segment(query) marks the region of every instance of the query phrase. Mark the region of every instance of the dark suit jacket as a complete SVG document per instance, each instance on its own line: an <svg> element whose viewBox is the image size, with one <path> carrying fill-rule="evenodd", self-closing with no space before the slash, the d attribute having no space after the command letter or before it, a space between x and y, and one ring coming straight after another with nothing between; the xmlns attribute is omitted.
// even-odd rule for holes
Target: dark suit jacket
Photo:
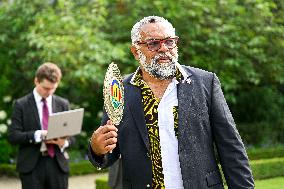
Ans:
<svg viewBox="0 0 284 189"><path fill-rule="evenodd" d="M35 100L33 93L27 95L15 101L12 117L12 123L8 130L8 138L11 143L19 145L19 150L17 160L17 170L21 173L27 173L33 170L38 160L41 155L40 149L41 143L35 143L34 136L35 131L41 129L41 125ZM53 95L52 102L52 109L54 113L57 112L67 111L69 108L69 103L66 99ZM68 161L61 152L58 146L56 144L55 149L55 157L62 171L67 173L69 170ZM69 143L70 145L73 141L73 138Z"/></svg>
<svg viewBox="0 0 284 189"><path fill-rule="evenodd" d="M223 185L214 150L214 144L215 144L223 171L229 188L236 189L254 188L254 182L247 155L231 114L222 92L219 80L215 74L191 67L183 67L189 76L185 81L179 83L177 87L179 109L178 107L178 149L184 188L187 189L222 189ZM89 145L89 157L91 162L98 167L104 168L112 164L121 154L123 171L123 188L126 189L130 188L141 189L151 185L152 179L152 173L149 146L148 132L146 127L140 89L130 83L132 75L124 80L125 96L125 105L123 118L118 128L118 146L110 153L101 158L95 155ZM108 120L106 113L103 119L103 125Z"/></svg>

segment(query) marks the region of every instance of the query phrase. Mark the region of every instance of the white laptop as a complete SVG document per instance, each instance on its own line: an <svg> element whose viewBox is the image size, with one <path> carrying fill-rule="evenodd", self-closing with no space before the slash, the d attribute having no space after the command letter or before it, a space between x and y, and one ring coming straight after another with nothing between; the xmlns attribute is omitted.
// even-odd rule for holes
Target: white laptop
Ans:
<svg viewBox="0 0 284 189"><path fill-rule="evenodd" d="M62 137L68 136L72 136L80 133L81 132L83 120L84 111L83 107L79 109L71 110L62 112L54 113L53 114L49 116L48 125L48 133L46 137L46 140Z"/></svg>

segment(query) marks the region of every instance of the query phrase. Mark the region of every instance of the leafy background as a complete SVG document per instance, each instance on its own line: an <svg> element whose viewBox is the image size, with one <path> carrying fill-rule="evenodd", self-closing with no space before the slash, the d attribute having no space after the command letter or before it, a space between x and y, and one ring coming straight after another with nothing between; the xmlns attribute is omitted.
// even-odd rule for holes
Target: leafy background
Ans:
<svg viewBox="0 0 284 189"><path fill-rule="evenodd" d="M38 66L44 62L49 61L56 63L60 66L63 72L63 79L56 93L68 99L72 104L72 108L84 107L86 111L83 127L83 132L78 136L74 154L84 157L86 152L88 138L94 129L99 126L102 113L102 85L105 72L109 63L113 61L117 63L122 73L127 74L135 70L138 64L130 52L130 31L134 23L145 16L156 15L165 17L173 24L180 39L179 47L180 63L197 67L217 73L221 81L223 90L245 144L249 147L262 147L280 145L284 143L284 61L284 2L280 0L206 0L202 1L186 0L81 0L74 1L68 0L5 0L0 2L0 129L0 162L14 162L16 151L6 140L7 128L11 123L10 116L14 100L30 92L34 86L33 83L34 73Z"/></svg>

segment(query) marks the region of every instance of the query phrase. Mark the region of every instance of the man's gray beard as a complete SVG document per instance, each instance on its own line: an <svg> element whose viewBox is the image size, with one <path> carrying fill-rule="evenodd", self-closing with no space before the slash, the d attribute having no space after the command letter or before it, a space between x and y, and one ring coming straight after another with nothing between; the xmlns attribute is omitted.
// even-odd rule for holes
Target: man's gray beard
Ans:
<svg viewBox="0 0 284 189"><path fill-rule="evenodd" d="M150 74L150 76L154 77L158 79L163 80L171 79L175 76L176 70L176 64L178 61L178 57L176 57L168 53L159 54L155 56L152 58L150 63L146 63L146 56L139 50L138 49L139 60L143 68L146 72ZM163 56L167 56L170 60L170 62L166 63L158 63L158 59Z"/></svg>

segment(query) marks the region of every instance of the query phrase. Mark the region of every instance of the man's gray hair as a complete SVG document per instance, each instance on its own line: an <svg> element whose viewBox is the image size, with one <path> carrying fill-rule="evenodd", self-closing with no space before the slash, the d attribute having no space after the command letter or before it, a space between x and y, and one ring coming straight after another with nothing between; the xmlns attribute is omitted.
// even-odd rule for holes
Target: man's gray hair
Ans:
<svg viewBox="0 0 284 189"><path fill-rule="evenodd" d="M131 36L132 44L135 45L135 42L140 41L141 39L140 31L143 25L150 23L155 23L162 22L169 26L169 28L172 28L173 32L174 33L175 33L175 29L170 22L166 19L162 17L156 16L147 16L149 17L145 17L136 23L132 28L131 32Z"/></svg>

